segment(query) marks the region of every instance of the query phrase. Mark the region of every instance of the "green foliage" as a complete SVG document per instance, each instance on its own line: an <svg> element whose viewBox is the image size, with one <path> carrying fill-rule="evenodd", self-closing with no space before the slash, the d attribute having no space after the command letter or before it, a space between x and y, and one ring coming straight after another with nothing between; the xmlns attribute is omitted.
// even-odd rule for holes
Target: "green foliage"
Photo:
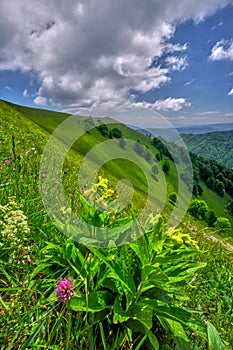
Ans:
<svg viewBox="0 0 233 350"><path fill-rule="evenodd" d="M103 137L108 137L109 133L109 129L107 125L106 124L102 124L98 126L97 127L98 131L100 132Z"/></svg>
<svg viewBox="0 0 233 350"><path fill-rule="evenodd" d="M192 200L189 206L188 211L194 218L201 220L205 220L208 211L208 207L205 201L201 200L200 200L194 199L196 200Z"/></svg>
<svg viewBox="0 0 233 350"><path fill-rule="evenodd" d="M122 133L120 129L119 131L119 129L115 127L115 128L112 129L112 136L115 138L121 138L122 137Z"/></svg>
<svg viewBox="0 0 233 350"><path fill-rule="evenodd" d="M170 165L168 161L166 160L162 162L162 169L164 172L164 173L168 174L170 169Z"/></svg>
<svg viewBox="0 0 233 350"><path fill-rule="evenodd" d="M217 219L217 218L213 210L209 210L207 213L206 217L206 221L209 227L213 227Z"/></svg>
<svg viewBox="0 0 233 350"><path fill-rule="evenodd" d="M85 248L74 243L70 240L63 244L55 245L48 244L43 251L44 257L39 264L44 266L52 266L51 272L59 270L67 273L66 266L69 268L69 272L76 284L75 295L68 303L64 315L66 319L70 312L78 312L80 320L84 320L79 325L79 333L84 335L88 323L89 328L95 330L96 344L101 341L101 333L96 322L101 322L105 333L109 335L105 339L107 348L112 348L114 344L124 341L130 331L132 338L132 343L136 347L144 338L148 344L145 349L156 349L163 345L161 338L161 333L156 331L158 321L170 343L177 344L181 341L188 345L191 340L188 335L186 328L196 332L207 340L206 326L194 314L182 307L182 300L184 296L180 297L180 284L205 265L189 258L196 256L195 242L188 236L177 230L172 230L165 232L162 219L158 218L154 223L152 228L141 238L125 247L106 250L98 248ZM124 256L126 252L135 258L137 274L133 277L130 273L131 262L126 265ZM90 340L87 334L85 341L88 349ZM120 254L123 248L124 254ZM168 326L173 323L173 327Z"/></svg>
<svg viewBox="0 0 233 350"><path fill-rule="evenodd" d="M226 230L231 229L231 225L228 219L223 217L219 217L218 219L217 217L216 223L215 221L214 227L219 230L224 230L222 231Z"/></svg>
<svg viewBox="0 0 233 350"><path fill-rule="evenodd" d="M203 255L199 255L200 262L206 261L207 265L200 271L202 272L195 275L187 286L186 290L191 298L188 302L188 307L193 308L198 308L203 315L203 317L214 325L220 331L224 339L228 340L231 349L233 342L233 336L231 324L233 320L232 306L233 290L232 267L233 259L232 251L229 251L216 242L210 240L208 236L204 235L200 232L198 232L196 237L198 241L200 248L205 249L205 253ZM207 330L211 331L208 327Z"/></svg>
<svg viewBox="0 0 233 350"><path fill-rule="evenodd" d="M216 160L218 162L229 168L233 167L232 153L233 147L233 130L229 131L224 131L214 132L202 134L195 134L197 135L190 134L182 135L183 138L190 151L194 152L199 155L205 157Z"/></svg>
<svg viewBox="0 0 233 350"><path fill-rule="evenodd" d="M174 192L170 194L169 196L169 200L174 206L177 200L177 194Z"/></svg>

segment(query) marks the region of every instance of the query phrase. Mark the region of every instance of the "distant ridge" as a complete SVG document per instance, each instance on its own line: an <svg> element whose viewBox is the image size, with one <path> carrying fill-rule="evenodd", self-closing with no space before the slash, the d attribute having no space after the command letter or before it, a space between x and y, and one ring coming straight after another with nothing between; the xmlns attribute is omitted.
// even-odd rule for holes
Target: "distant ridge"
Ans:
<svg viewBox="0 0 233 350"><path fill-rule="evenodd" d="M224 131L233 130L233 123L218 123L216 124L202 125L192 126L180 127L176 128L179 133L184 134L200 134L214 132L220 131Z"/></svg>
<svg viewBox="0 0 233 350"><path fill-rule="evenodd" d="M144 128L146 129L136 128L131 125L127 125L131 128L145 135L149 135L153 137L157 137L159 136L166 139L170 141L176 141L176 132L183 135L188 134L194 135L201 134L205 134L214 132L229 131L233 130L233 123L218 123L216 124L200 125L169 128Z"/></svg>

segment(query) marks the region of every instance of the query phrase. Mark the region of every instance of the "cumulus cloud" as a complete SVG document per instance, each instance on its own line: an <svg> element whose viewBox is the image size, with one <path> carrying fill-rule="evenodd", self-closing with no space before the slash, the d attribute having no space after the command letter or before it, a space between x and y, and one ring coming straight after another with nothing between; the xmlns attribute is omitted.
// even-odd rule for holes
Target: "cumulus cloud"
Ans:
<svg viewBox="0 0 233 350"><path fill-rule="evenodd" d="M154 108L159 111L178 111L182 109L183 107L187 106L191 106L191 103L186 101L186 99L184 98L172 98L170 97L164 100L160 100L156 101L153 105L153 109Z"/></svg>
<svg viewBox="0 0 233 350"><path fill-rule="evenodd" d="M229 41L222 40L218 42L217 42L211 51L210 60L216 61L219 60L233 60L233 41L229 42Z"/></svg>
<svg viewBox="0 0 233 350"><path fill-rule="evenodd" d="M47 104L47 100L46 98L41 96L37 96L33 101L36 105L43 106L45 106Z"/></svg>
<svg viewBox="0 0 233 350"><path fill-rule="evenodd" d="M228 96L232 96L233 94L233 88L229 91Z"/></svg>
<svg viewBox="0 0 233 350"><path fill-rule="evenodd" d="M170 74L172 70L182 70L188 65L185 57L177 57L176 53L187 50L189 44L185 43L172 44L170 39L175 35L176 23L181 23L189 19L199 21L212 14L218 9L232 2L232 0L214 0L210 1L194 0L173 0L169 1L157 0L144 3L138 0L118 1L102 0L97 10L96 2L89 0L70 0L66 2L62 0L33 0L26 2L19 0L10 1L0 0L0 70L7 70L14 71L18 69L24 72L34 72L40 85L37 96L34 100L35 104L44 105L49 101L55 104L71 106L75 105L96 107L101 104L116 103L125 103L131 91L145 92L159 88L170 81ZM154 64L157 58L161 58L165 53L173 55L168 59L166 68Z"/></svg>

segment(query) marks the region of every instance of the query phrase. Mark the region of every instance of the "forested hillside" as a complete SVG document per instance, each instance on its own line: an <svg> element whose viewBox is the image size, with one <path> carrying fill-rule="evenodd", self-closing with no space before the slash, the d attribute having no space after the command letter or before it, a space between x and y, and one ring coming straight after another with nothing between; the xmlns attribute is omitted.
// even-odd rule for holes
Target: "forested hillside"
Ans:
<svg viewBox="0 0 233 350"><path fill-rule="evenodd" d="M202 134L183 134L182 137L187 145L189 150L197 154L214 160L218 162L226 167L231 168L233 167L233 130L229 131L221 131Z"/></svg>

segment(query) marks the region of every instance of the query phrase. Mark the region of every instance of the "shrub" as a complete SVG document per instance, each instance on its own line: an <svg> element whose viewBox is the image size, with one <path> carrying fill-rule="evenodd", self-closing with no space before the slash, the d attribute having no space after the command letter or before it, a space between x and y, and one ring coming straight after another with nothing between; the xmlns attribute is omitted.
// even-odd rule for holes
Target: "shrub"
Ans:
<svg viewBox="0 0 233 350"><path fill-rule="evenodd" d="M122 133L121 130L120 130L117 128L113 128L112 131L112 136L115 138L121 138L122 137Z"/></svg>
<svg viewBox="0 0 233 350"><path fill-rule="evenodd" d="M168 161L166 159L162 164L162 169L164 172L164 173L168 174L170 170L170 165Z"/></svg>
<svg viewBox="0 0 233 350"><path fill-rule="evenodd" d="M208 224L209 227L213 227L215 222L216 222L217 218L213 210L209 210L206 216L206 220Z"/></svg>
<svg viewBox="0 0 233 350"><path fill-rule="evenodd" d="M208 211L208 207L205 201L204 200L200 200L196 199L191 201L188 211L194 218L201 220L205 220Z"/></svg>
<svg viewBox="0 0 233 350"><path fill-rule="evenodd" d="M229 220L228 219L223 217L219 217L215 223L214 226L216 229L224 231L230 229L231 229L231 225Z"/></svg>
<svg viewBox="0 0 233 350"><path fill-rule="evenodd" d="M177 200L177 194L174 192L170 194L169 196L169 200L174 206Z"/></svg>

